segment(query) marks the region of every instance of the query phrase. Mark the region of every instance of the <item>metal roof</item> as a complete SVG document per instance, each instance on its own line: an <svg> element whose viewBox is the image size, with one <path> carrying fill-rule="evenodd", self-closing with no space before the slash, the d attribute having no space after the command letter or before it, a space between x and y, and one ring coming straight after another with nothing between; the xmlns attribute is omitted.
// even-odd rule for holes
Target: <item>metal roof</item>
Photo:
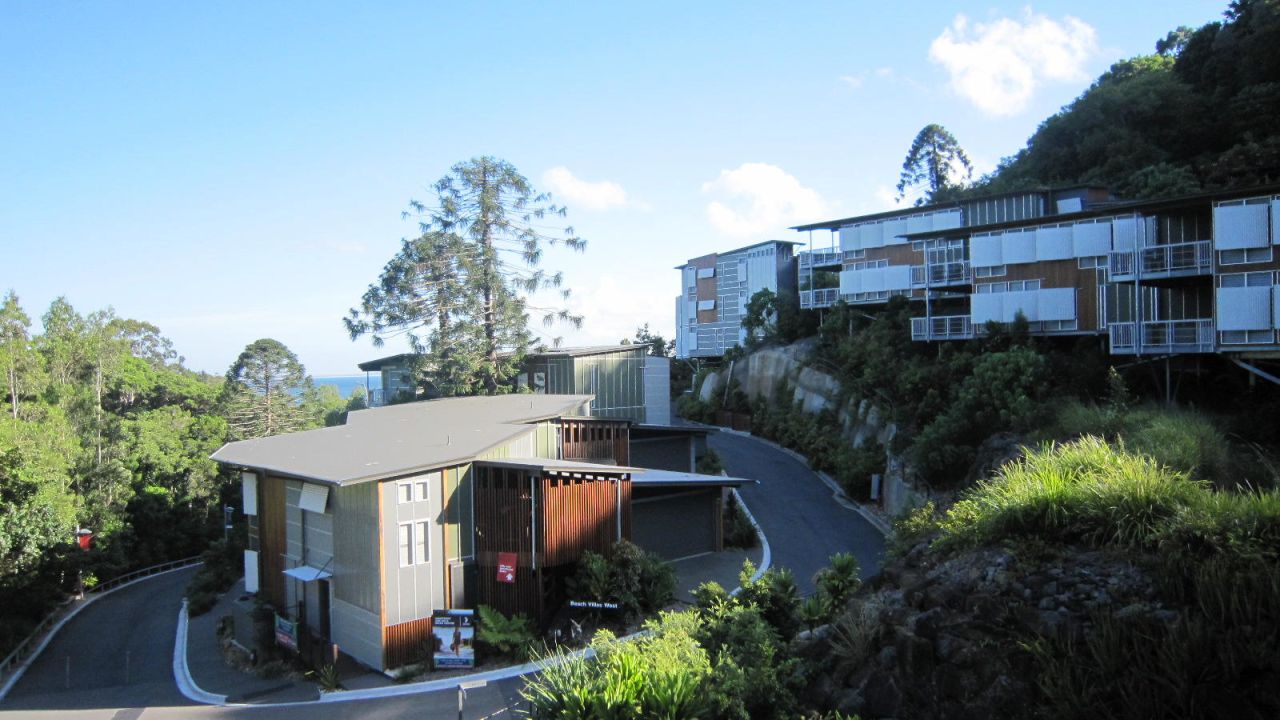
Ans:
<svg viewBox="0 0 1280 720"><path fill-rule="evenodd" d="M647 472L643 468L581 461L531 457L527 458L507 458L478 460L477 462L485 465L566 473L638 473Z"/></svg>
<svg viewBox="0 0 1280 720"><path fill-rule="evenodd" d="M418 354L412 353L402 353L364 362L357 365L360 370L368 372L378 370L387 364L398 363L403 360L416 358Z"/></svg>
<svg viewBox="0 0 1280 720"><path fill-rule="evenodd" d="M562 416L584 413L592 395L551 395L513 394L500 396L449 398L394 405L350 412L345 425L229 443L211 455L215 462L338 486L397 477L468 462L482 452L536 430L531 423Z"/></svg>
<svg viewBox="0 0 1280 720"><path fill-rule="evenodd" d="M643 350L647 353L650 345L641 343L635 343L626 345L606 345L562 348L551 348L540 351L531 351L526 355L526 359L538 357L563 356L576 357L627 351Z"/></svg>
<svg viewBox="0 0 1280 720"><path fill-rule="evenodd" d="M646 469L642 474L632 479L633 486L640 487L739 487L746 484L758 484L757 480L724 476L682 472L666 470Z"/></svg>

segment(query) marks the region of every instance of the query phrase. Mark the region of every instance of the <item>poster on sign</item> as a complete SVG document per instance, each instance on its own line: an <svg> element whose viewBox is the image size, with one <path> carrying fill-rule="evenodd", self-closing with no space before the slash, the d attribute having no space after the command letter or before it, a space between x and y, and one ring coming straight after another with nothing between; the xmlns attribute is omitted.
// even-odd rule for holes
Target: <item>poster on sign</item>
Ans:
<svg viewBox="0 0 1280 720"><path fill-rule="evenodd" d="M474 643L474 612L470 610L438 610L433 612L432 621L432 633L434 641L433 661L436 669L470 668L475 666Z"/></svg>
<svg viewBox="0 0 1280 720"><path fill-rule="evenodd" d="M498 557L497 581L501 583L514 584L516 576L517 553L499 552Z"/></svg>
<svg viewBox="0 0 1280 720"><path fill-rule="evenodd" d="M297 631L297 623L288 620L276 613L275 618L275 635L276 643L280 646L296 652L298 650Z"/></svg>

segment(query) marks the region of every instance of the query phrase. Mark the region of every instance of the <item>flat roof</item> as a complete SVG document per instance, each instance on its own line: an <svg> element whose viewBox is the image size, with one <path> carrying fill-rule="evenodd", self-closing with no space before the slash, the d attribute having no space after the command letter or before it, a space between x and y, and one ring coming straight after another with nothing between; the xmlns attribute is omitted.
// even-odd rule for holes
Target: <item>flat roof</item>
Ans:
<svg viewBox="0 0 1280 720"><path fill-rule="evenodd" d="M622 344L560 348L552 348L542 351L531 351L527 353L526 358L538 356L565 356L574 357L630 351L643 350L647 351L650 345L637 343L626 345Z"/></svg>
<svg viewBox="0 0 1280 720"><path fill-rule="evenodd" d="M479 464L494 466L547 471L552 472L585 474L590 473L637 473L646 472L643 468L590 462L574 460L567 460L530 457L524 458L483 459L475 461Z"/></svg>
<svg viewBox="0 0 1280 720"><path fill-rule="evenodd" d="M536 429L531 423L580 412L593 395L512 394L499 396L448 398L387 406L350 412L344 425L228 443L213 454L212 459L223 464L265 471L272 474L340 486L409 475L472 461L483 452Z"/></svg>
<svg viewBox="0 0 1280 720"><path fill-rule="evenodd" d="M359 369L367 372L381 369L385 365L395 363L405 359L411 359L418 356L414 353L402 353L364 362L357 365Z"/></svg>
<svg viewBox="0 0 1280 720"><path fill-rule="evenodd" d="M686 268L690 262L712 255L729 255L765 245L777 244L792 245L804 245L804 242L775 239L760 242L726 251L716 251L691 258L683 264L674 267L674 269L680 270Z"/></svg>
<svg viewBox="0 0 1280 720"><path fill-rule="evenodd" d="M718 475L712 475L653 469L644 469L643 474L632 478L633 487L688 487L692 488L701 487L740 487L747 484L759 484L756 480Z"/></svg>
<svg viewBox="0 0 1280 720"><path fill-rule="evenodd" d="M1087 184L1058 187L1044 187L1021 190L1014 190L978 196L959 198L942 202L850 217L795 226L789 228L798 231L807 231L824 229L835 230L848 225L896 217L958 208L965 204L979 202L1023 195L1063 193L1072 191L1107 190L1105 187Z"/></svg>

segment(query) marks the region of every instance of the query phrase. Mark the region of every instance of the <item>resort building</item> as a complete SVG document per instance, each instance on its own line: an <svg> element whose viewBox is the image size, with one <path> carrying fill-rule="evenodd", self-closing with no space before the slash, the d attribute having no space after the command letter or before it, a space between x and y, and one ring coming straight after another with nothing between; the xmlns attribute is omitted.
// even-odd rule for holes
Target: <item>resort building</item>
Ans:
<svg viewBox="0 0 1280 720"><path fill-rule="evenodd" d="M699 358L720 357L729 349L744 342L746 338L742 323L747 303L756 292L766 288L778 294L793 295L796 291L796 262L793 246L803 244L776 239L737 249L696 257L675 268L681 272L682 292L675 300L676 324L676 357L681 358Z"/></svg>

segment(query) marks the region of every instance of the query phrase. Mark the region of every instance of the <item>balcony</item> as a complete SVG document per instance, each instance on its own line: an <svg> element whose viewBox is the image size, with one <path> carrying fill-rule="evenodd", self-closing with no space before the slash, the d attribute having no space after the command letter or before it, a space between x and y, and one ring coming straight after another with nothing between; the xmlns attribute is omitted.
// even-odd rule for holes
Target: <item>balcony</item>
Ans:
<svg viewBox="0 0 1280 720"><path fill-rule="evenodd" d="M924 287L942 287L956 285L968 285L971 281L970 264L966 261L956 261L912 266L911 283L913 288Z"/></svg>
<svg viewBox="0 0 1280 720"><path fill-rule="evenodd" d="M800 291L800 307L803 309L809 309L826 308L833 305L838 301L840 296L838 288L826 288L815 290L806 290Z"/></svg>
<svg viewBox="0 0 1280 720"><path fill-rule="evenodd" d="M1214 351L1214 329L1212 319L1151 321L1140 323L1111 323L1108 328L1111 352L1118 354L1205 353Z"/></svg>
<svg viewBox="0 0 1280 720"><path fill-rule="evenodd" d="M1212 270L1212 246L1209 240L1147 247L1135 252L1130 251L1110 253L1108 269L1110 280L1135 280L1139 269L1141 278L1155 279L1210 274Z"/></svg>
<svg viewBox="0 0 1280 720"><path fill-rule="evenodd" d="M838 268L842 266L843 260L843 253L838 250L833 250L829 251L824 251L802 252L798 254L799 266L801 270L813 268Z"/></svg>
<svg viewBox="0 0 1280 720"><path fill-rule="evenodd" d="M922 341L969 339L974 337L970 315L955 315L953 316L937 316L912 318L912 341Z"/></svg>

